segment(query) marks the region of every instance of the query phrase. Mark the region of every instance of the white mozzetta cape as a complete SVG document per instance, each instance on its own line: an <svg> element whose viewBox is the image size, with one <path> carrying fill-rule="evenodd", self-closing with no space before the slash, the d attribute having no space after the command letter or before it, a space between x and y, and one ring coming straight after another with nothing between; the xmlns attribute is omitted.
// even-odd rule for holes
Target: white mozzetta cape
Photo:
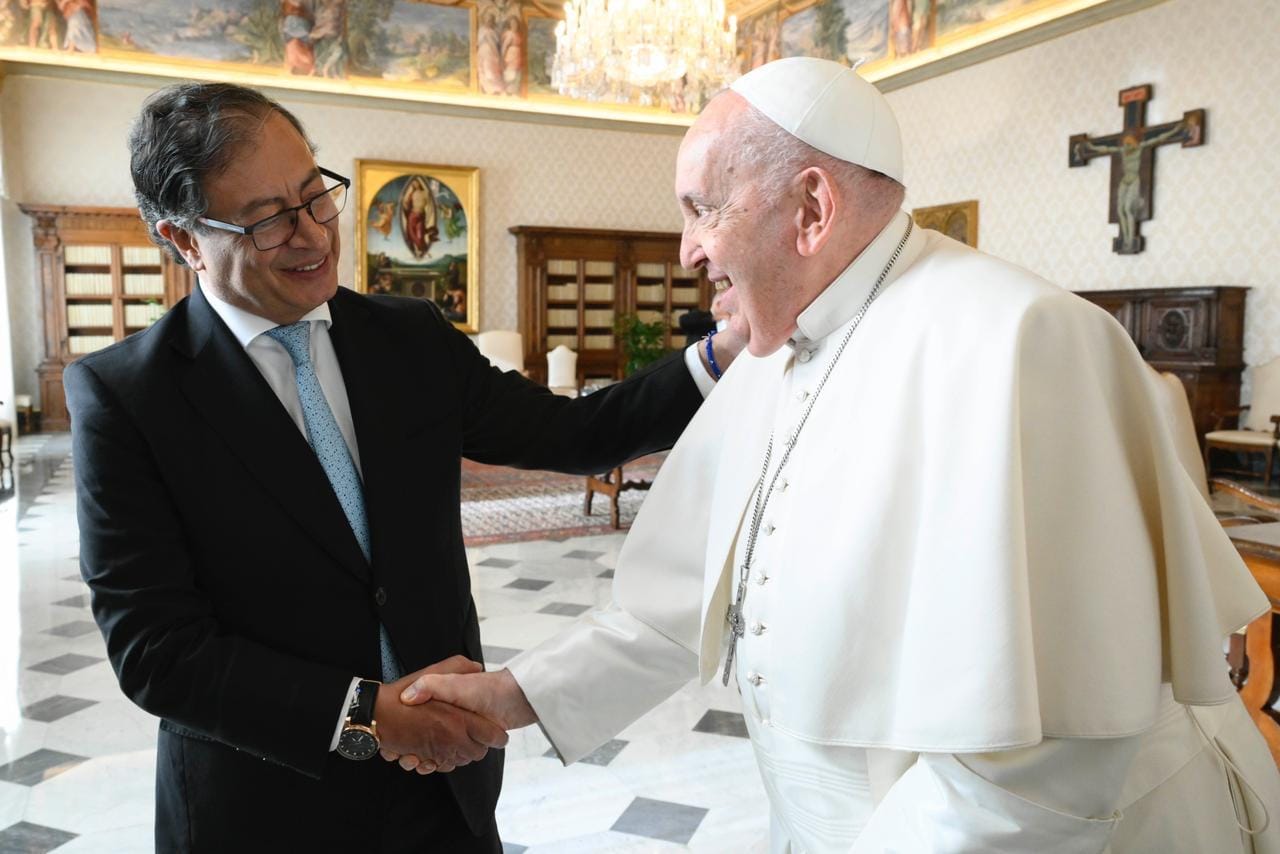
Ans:
<svg viewBox="0 0 1280 854"><path fill-rule="evenodd" d="M1268 604L1178 460L1149 372L1123 329L1107 313L1033 275L932 232L916 231L840 361L801 436L787 501L795 503L776 553L790 556L771 576L776 604L769 630L779 663L770 674L773 726L804 741L953 754L1036 745L1045 737L1108 737L1141 732L1155 723L1163 682L1183 704L1219 704L1234 697L1222 657L1222 637L1264 611ZM740 357L708 399L662 468L617 562L614 605L509 664L565 761L580 758L695 675L715 676L725 643L725 612L734 582L730 563L764 451L790 349L763 358ZM902 213L800 317L798 335L824 364L907 226Z"/></svg>

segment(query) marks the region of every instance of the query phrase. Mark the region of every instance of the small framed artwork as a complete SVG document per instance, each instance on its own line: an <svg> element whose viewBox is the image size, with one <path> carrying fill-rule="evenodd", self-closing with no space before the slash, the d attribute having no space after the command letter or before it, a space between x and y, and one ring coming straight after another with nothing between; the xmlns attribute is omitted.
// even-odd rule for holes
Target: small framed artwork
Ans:
<svg viewBox="0 0 1280 854"><path fill-rule="evenodd" d="M912 216L918 226L938 231L973 248L977 248L978 234L978 200L970 200L961 202L913 209Z"/></svg>
<svg viewBox="0 0 1280 854"><path fill-rule="evenodd" d="M479 325L478 261L479 217L479 169L475 167L446 166L370 160L356 160L356 195L359 202L356 229L356 283L358 291L414 297L433 301L456 327L467 333L477 333Z"/></svg>

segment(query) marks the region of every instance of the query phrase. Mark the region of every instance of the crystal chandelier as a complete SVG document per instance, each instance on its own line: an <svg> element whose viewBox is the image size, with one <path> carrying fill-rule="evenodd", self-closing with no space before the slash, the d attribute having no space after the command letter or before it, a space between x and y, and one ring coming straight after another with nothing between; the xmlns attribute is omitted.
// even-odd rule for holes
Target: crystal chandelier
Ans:
<svg viewBox="0 0 1280 854"><path fill-rule="evenodd" d="M581 99L638 103L647 106L665 105L676 111L697 111L705 100L738 77L736 50L737 16L725 16L724 0L568 0L564 7L565 18L556 26L556 49L551 82L562 94Z"/></svg>

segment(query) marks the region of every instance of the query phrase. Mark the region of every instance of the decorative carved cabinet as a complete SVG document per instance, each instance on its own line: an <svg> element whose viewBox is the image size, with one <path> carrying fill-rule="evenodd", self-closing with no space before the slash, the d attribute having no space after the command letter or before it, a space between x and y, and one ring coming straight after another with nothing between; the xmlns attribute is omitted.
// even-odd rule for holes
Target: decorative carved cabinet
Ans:
<svg viewBox="0 0 1280 854"><path fill-rule="evenodd" d="M1243 366L1243 336L1246 287L1206 286L1194 287L1076 292L1082 297L1109 311L1123 325L1135 342L1144 359L1158 370L1172 372L1180 378L1186 388L1198 437L1215 428L1216 414L1238 407Z"/></svg>
<svg viewBox="0 0 1280 854"><path fill-rule="evenodd" d="M19 209L32 218L36 256L37 277L42 291L45 326L45 356L38 369L43 429L64 430L70 426L62 380L63 368L75 359L146 328L192 289L193 278L189 269L173 260L152 243L136 208L21 205Z"/></svg>
<svg viewBox="0 0 1280 854"><path fill-rule="evenodd" d="M680 234L673 233L516 226L509 230L517 238L520 329L523 341L525 366L531 378L546 382L546 353L562 343L577 352L579 381L589 377L620 378L625 359L614 336L614 323L621 313L635 313L643 322L661 320L665 326L664 347L678 347L683 341L678 319L689 309L708 309L713 290L702 272L679 266Z"/></svg>

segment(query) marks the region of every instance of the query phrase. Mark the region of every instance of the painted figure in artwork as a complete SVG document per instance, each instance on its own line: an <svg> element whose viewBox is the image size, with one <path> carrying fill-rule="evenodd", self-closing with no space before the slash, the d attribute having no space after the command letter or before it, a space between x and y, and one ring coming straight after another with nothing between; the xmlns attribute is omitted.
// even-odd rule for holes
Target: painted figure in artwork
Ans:
<svg viewBox="0 0 1280 854"><path fill-rule="evenodd" d="M57 28L54 14L51 9L53 0L18 0L21 8L29 12L28 22L27 47L41 47L43 43L51 49L57 49Z"/></svg>
<svg viewBox="0 0 1280 854"><path fill-rule="evenodd" d="M311 38L311 34L314 22L310 3L291 0L281 0L281 30L284 43L284 68L292 74L309 75L315 71L315 53Z"/></svg>
<svg viewBox="0 0 1280 854"><path fill-rule="evenodd" d="M385 237L389 236L393 227L395 212L395 204L392 202L380 202L376 204L376 214L371 223L371 227L379 232Z"/></svg>
<svg viewBox="0 0 1280 854"><path fill-rule="evenodd" d="M523 17L519 3L507 2L504 7L500 43L502 55L504 90L506 94L517 97L520 93L525 63L526 41Z"/></svg>
<svg viewBox="0 0 1280 854"><path fill-rule="evenodd" d="M477 77L481 93L495 95L505 94L505 87L501 41L499 31L499 12L496 0L487 0L477 5L476 51Z"/></svg>
<svg viewBox="0 0 1280 854"><path fill-rule="evenodd" d="M344 78L346 74L347 52L345 34L346 12L347 0L317 0L315 23L310 32L309 37L314 49L315 67L312 73L322 77Z"/></svg>
<svg viewBox="0 0 1280 854"><path fill-rule="evenodd" d="M1141 181L1142 154L1145 150L1171 141L1189 141L1195 143L1199 126L1181 120L1166 131L1146 139L1142 139L1140 130L1125 133L1118 144L1103 144L1089 140L1079 141L1077 158L1087 154L1120 154L1122 171L1115 194L1116 213L1120 228L1121 254L1133 254L1138 252L1138 222L1145 212L1145 198Z"/></svg>
<svg viewBox="0 0 1280 854"><path fill-rule="evenodd" d="M57 7L65 21L66 31L62 46L64 50L85 53L97 53L97 39L93 21L93 0L57 0Z"/></svg>
<svg viewBox="0 0 1280 854"><path fill-rule="evenodd" d="M899 56L904 56L915 52L926 46L930 7L930 0L891 0L889 8L890 32L894 53Z"/></svg>
<svg viewBox="0 0 1280 854"><path fill-rule="evenodd" d="M407 247L415 258L430 258L429 248L439 235L434 194L428 186L428 182L420 176L413 176L406 186L401 198L402 227Z"/></svg>

